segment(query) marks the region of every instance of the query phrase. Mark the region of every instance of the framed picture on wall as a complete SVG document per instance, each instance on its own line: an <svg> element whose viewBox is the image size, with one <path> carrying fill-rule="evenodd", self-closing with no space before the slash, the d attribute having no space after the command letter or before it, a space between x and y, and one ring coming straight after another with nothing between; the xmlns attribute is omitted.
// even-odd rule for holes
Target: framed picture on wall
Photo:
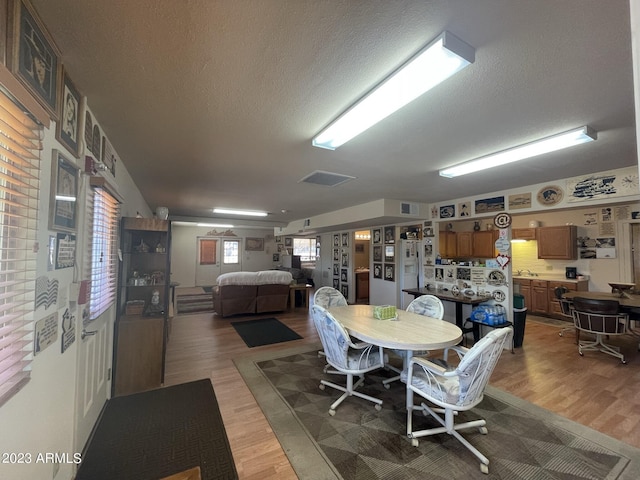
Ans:
<svg viewBox="0 0 640 480"><path fill-rule="evenodd" d="M382 238L381 240L382 234L381 229L379 228L373 230L372 243L374 244L378 244L382 243Z"/></svg>
<svg viewBox="0 0 640 480"><path fill-rule="evenodd" d="M76 158L79 156L80 134L80 122L81 96L80 94L65 71L64 71L61 91L60 116L56 129L56 138Z"/></svg>
<svg viewBox="0 0 640 480"><path fill-rule="evenodd" d="M54 120L58 120L59 87L61 66L60 60L61 56L52 38L29 3L24 0L15 0L12 4L14 9L9 13L11 32L11 58L9 63L13 72L22 84L28 89L51 116Z"/></svg>
<svg viewBox="0 0 640 480"><path fill-rule="evenodd" d="M394 262L395 260L395 246L393 245L386 245L385 248L384 258L385 262Z"/></svg>
<svg viewBox="0 0 640 480"><path fill-rule="evenodd" d="M388 244L392 244L395 243L395 227L393 226L387 226L389 227L384 227L384 243Z"/></svg>
<svg viewBox="0 0 640 480"><path fill-rule="evenodd" d="M384 280L391 281L395 281L395 264L384 264Z"/></svg>
<svg viewBox="0 0 640 480"><path fill-rule="evenodd" d="M264 238L254 237L247 237L245 240L245 250L248 251L264 251Z"/></svg>
<svg viewBox="0 0 640 480"><path fill-rule="evenodd" d="M339 280L338 278L334 278L333 281L333 288L337 290L339 287Z"/></svg>
<svg viewBox="0 0 640 480"><path fill-rule="evenodd" d="M344 284L341 287L341 291L342 295L346 298L348 298L348 285Z"/></svg>
<svg viewBox="0 0 640 480"><path fill-rule="evenodd" d="M382 246L380 245L376 245L378 246L373 246L373 261L376 262L381 262L383 257L382 254Z"/></svg>
<svg viewBox="0 0 640 480"><path fill-rule="evenodd" d="M77 227L77 203L76 199L78 195L78 174L79 170L74 164L64 157L60 151L54 149L52 163L49 229L54 230L71 232L75 232Z"/></svg>
<svg viewBox="0 0 640 480"><path fill-rule="evenodd" d="M292 247L293 245L293 241L292 237L285 237L285 247Z"/></svg>
<svg viewBox="0 0 640 480"><path fill-rule="evenodd" d="M373 274L374 278L378 279L382 279L383 275L382 274L382 269L383 267L381 263L374 263L373 268Z"/></svg>
<svg viewBox="0 0 640 480"><path fill-rule="evenodd" d="M342 246L345 247L349 246L349 234L347 233L342 233Z"/></svg>

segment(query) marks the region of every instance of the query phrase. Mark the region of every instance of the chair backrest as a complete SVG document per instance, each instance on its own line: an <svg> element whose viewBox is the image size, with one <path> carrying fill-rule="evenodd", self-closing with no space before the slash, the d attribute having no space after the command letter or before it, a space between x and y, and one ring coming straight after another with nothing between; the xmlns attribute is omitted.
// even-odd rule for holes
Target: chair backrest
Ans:
<svg viewBox="0 0 640 480"><path fill-rule="evenodd" d="M554 289L554 294L555 298L559 300L563 299L563 295L569 291L569 289L564 286L559 286Z"/></svg>
<svg viewBox="0 0 640 480"><path fill-rule="evenodd" d="M444 307L442 301L437 297L433 295L423 295L414 299L408 306L406 310L414 313L439 319L443 319L444 315Z"/></svg>
<svg viewBox="0 0 640 480"><path fill-rule="evenodd" d="M511 327L506 327L492 330L471 348L464 356L456 369L456 373L459 377L460 383L460 390L457 405L463 406L475 403L482 398L484 390L504 348L507 341L512 338L513 330Z"/></svg>
<svg viewBox="0 0 640 480"><path fill-rule="evenodd" d="M320 288L315 292L314 297L314 303L324 308L328 308L332 306L344 306L348 305L347 301L341 292L331 287L324 286Z"/></svg>
<svg viewBox="0 0 640 480"><path fill-rule="evenodd" d="M319 336L328 362L335 367L345 369L347 368L347 354L350 342L348 334L344 328L326 309L319 305L315 304L311 306L311 313L313 321Z"/></svg>
<svg viewBox="0 0 640 480"><path fill-rule="evenodd" d="M617 300L603 300L579 297L573 298L573 312L574 324L579 329L595 333L612 334L621 334L626 332L626 324L628 319L628 315L620 312L620 306Z"/></svg>
<svg viewBox="0 0 640 480"><path fill-rule="evenodd" d="M559 303L561 310L561 314L564 316L568 317L573 318L572 309L573 309L573 305L572 301L562 298L559 299Z"/></svg>

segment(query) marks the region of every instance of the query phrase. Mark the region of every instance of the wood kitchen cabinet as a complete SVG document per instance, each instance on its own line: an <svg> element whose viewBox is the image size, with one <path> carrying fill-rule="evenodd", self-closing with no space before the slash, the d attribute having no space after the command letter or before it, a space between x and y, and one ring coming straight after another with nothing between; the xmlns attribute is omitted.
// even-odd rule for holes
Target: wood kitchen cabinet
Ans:
<svg viewBox="0 0 640 480"><path fill-rule="evenodd" d="M498 230L491 230L487 231L473 231L473 243L472 247L473 257L484 258L493 258L496 256L495 247L495 242L497 238Z"/></svg>
<svg viewBox="0 0 640 480"><path fill-rule="evenodd" d="M577 258L577 227L572 225L564 226L542 227L537 228L538 252L538 259L550 259L573 260Z"/></svg>
<svg viewBox="0 0 640 480"><path fill-rule="evenodd" d="M462 258L474 256L473 251L474 241L473 232L456 232L456 257Z"/></svg>
<svg viewBox="0 0 640 480"><path fill-rule="evenodd" d="M446 231L439 231L439 252L442 258L457 258L457 236L456 232Z"/></svg>
<svg viewBox="0 0 640 480"><path fill-rule="evenodd" d="M536 228L517 228L519 229L514 228L512 231L512 239L525 240L537 240L536 232Z"/></svg>
<svg viewBox="0 0 640 480"><path fill-rule="evenodd" d="M369 299L369 270L361 272L356 272L356 301L361 301Z"/></svg>
<svg viewBox="0 0 640 480"><path fill-rule="evenodd" d="M549 309L548 282L545 280L531 280L531 308L528 310L533 313L547 314Z"/></svg>
<svg viewBox="0 0 640 480"><path fill-rule="evenodd" d="M548 313L553 316L558 318L567 319L562 314L561 308L558 300L555 295L555 289L558 287L564 287L570 291L588 291L588 280L579 280L575 282L551 281L548 282L548 300L549 308Z"/></svg>

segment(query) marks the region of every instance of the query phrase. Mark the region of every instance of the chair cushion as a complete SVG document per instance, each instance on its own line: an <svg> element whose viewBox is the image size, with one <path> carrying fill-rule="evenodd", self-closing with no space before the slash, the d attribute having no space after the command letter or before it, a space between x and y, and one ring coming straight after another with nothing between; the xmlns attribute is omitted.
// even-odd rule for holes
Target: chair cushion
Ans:
<svg viewBox="0 0 640 480"><path fill-rule="evenodd" d="M412 386L426 393L437 400L446 403L457 404L461 392L460 379L457 375L449 377L437 376L433 375L429 376L419 367L414 367L414 371L412 381ZM408 374L406 370L401 373L401 381L406 383Z"/></svg>
<svg viewBox="0 0 640 480"><path fill-rule="evenodd" d="M374 347L370 351L368 355L366 354L366 350L350 349L347 354L347 368L350 370L365 370L377 366L381 366L382 362L379 349Z"/></svg>

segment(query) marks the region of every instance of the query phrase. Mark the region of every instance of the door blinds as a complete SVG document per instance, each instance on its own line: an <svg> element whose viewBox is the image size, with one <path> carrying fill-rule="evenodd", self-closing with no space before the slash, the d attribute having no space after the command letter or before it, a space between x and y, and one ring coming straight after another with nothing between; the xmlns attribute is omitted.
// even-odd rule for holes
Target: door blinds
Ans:
<svg viewBox="0 0 640 480"><path fill-rule="evenodd" d="M40 184L40 158L42 129L26 112L0 91L0 405L29 381L32 356L36 274L36 255L34 251L37 227L38 199Z"/></svg>

